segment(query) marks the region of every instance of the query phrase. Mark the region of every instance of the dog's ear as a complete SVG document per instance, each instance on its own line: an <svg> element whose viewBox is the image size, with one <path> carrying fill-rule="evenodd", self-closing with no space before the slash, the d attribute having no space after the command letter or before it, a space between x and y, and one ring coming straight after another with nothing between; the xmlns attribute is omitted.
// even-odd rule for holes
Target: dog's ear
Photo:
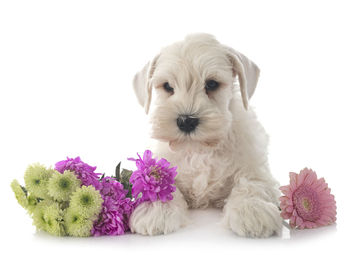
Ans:
<svg viewBox="0 0 350 255"><path fill-rule="evenodd" d="M146 114L148 114L152 96L152 88L151 79L153 75L159 55L157 55L153 60L146 64L143 69L134 76L133 85L134 90L138 100L140 104L144 107Z"/></svg>
<svg viewBox="0 0 350 255"><path fill-rule="evenodd" d="M227 48L228 50L228 56L232 64L233 68L234 75L238 75L239 82L242 99L244 107L247 111L248 107L248 102L254 92L257 85L258 80L260 71L256 64L251 61L247 57L231 48Z"/></svg>

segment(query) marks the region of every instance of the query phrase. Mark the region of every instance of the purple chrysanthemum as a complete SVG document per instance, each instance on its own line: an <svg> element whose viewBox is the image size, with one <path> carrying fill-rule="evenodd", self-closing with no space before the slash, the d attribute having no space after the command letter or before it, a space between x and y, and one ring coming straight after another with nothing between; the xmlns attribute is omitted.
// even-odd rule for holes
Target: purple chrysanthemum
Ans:
<svg viewBox="0 0 350 255"><path fill-rule="evenodd" d="M82 183L82 185L88 186L90 185L94 186L96 190L102 189L101 188L101 184L99 181L99 177L100 173L96 173L94 172L96 168L89 165L81 161L80 157L72 158L67 157L67 160L60 161L55 164L55 169L61 173L62 173L66 170L70 170L70 171L74 172L78 179L80 179Z"/></svg>
<svg viewBox="0 0 350 255"><path fill-rule="evenodd" d="M95 222L93 227L91 231L91 235L95 236L110 235L120 235L124 234L126 230L125 227L124 215L120 211L119 207L112 198L108 196L104 198L104 202L102 205L102 210L99 216L99 219Z"/></svg>
<svg viewBox="0 0 350 255"><path fill-rule="evenodd" d="M114 179L115 178L109 177L105 177L101 180L101 184L102 186L100 192L102 196L107 196L111 197L115 200L124 199L128 191L124 189L123 185L119 182Z"/></svg>
<svg viewBox="0 0 350 255"><path fill-rule="evenodd" d="M157 159L152 157L152 153L150 150L146 150L143 155L142 160L138 153L139 158L137 159L130 158L129 160L136 161L137 170L133 172L130 178L130 182L133 186L132 187L132 195L136 198L142 193L141 201L145 201L149 200L153 202L153 201L160 200L163 202L174 199L171 193L177 189L173 184L175 183L176 169L177 167L170 168L170 163L166 159L162 158L157 161Z"/></svg>
<svg viewBox="0 0 350 255"><path fill-rule="evenodd" d="M133 205L133 201L131 201L131 199L126 197L128 190L125 190L123 185L119 182L113 178L109 177L104 177L101 181L102 188L101 188L100 192L103 198L107 197L111 197L115 202L114 202L120 211L127 217L125 219L126 225L131 214L134 206Z"/></svg>
<svg viewBox="0 0 350 255"><path fill-rule="evenodd" d="M133 203L129 198L125 197L128 191L124 189L123 185L117 181L113 178L109 177L106 177L101 180L101 187L100 192L104 202L102 205L102 210L98 218L95 222L92 231L91 229L91 234L95 236L108 235L122 235L129 229L128 222L133 209Z"/></svg>

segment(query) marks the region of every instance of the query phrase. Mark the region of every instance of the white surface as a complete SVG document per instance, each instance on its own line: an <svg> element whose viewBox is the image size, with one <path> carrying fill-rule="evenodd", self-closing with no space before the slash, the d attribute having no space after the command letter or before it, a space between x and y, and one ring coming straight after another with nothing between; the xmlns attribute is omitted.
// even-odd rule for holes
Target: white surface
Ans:
<svg viewBox="0 0 350 255"><path fill-rule="evenodd" d="M257 254L333 252L336 248L344 251L350 225L346 217L350 214L348 194L349 172L348 156L350 140L349 109L350 80L349 75L349 31L350 18L346 1L292 1L288 3L280 1L147 1L134 2L98 1L0 1L0 115L1 194L4 201L1 206L1 248L18 253L56 254L73 251L88 254L111 252L115 253L174 254L188 250L198 253L239 254L243 252ZM81 156L83 160L98 167L98 171L112 174L117 161L122 160L127 168L133 165L125 159L144 150L147 138L145 115L137 104L131 88L132 77L161 47L180 39L190 32L208 32L216 35L218 39L240 51L256 62L261 70L261 77L251 103L256 108L260 118L271 137L270 158L272 172L283 185L288 183L288 171L298 171L307 166L311 167L328 182L337 201L338 217L337 225L311 230L289 232L285 227L282 237L260 240L239 238L220 225L220 210L191 211L192 224L176 233L165 236L145 237L135 235L83 239L71 238L58 238L36 233L30 219L15 201L9 185L13 178L22 179L27 164L38 161L50 166L67 156Z"/></svg>

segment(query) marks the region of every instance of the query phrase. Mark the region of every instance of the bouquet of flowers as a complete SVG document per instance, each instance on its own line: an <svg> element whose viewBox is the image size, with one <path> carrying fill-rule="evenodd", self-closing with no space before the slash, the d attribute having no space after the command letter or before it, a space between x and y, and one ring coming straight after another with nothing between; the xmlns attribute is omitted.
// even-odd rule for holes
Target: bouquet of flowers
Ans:
<svg viewBox="0 0 350 255"><path fill-rule="evenodd" d="M48 168L38 163L29 165L24 176L25 186L21 186L16 179L11 184L12 189L19 204L28 211L37 229L58 236L73 236L80 237L110 235L122 235L129 230L129 218L133 211L141 202L158 200L165 202L173 199L172 193L176 190L175 184L176 167L171 167L169 162L163 158L158 160L154 158L151 151L146 150L142 158L138 153L138 158L128 158L136 163L137 170L133 171L124 169L121 171L120 163L116 166L115 176L110 177L95 172L96 168L81 161L80 157L72 158L57 162L54 169ZM283 194L280 199L281 218L288 220L291 227L301 229L318 227L334 223L336 219L336 202L324 178L318 179L316 173L310 169L305 168L299 174L290 172L290 184L279 188Z"/></svg>
<svg viewBox="0 0 350 255"><path fill-rule="evenodd" d="M96 168L85 163L78 157L57 162L54 169L49 169L39 163L28 166L24 176L25 186L21 186L16 179L11 184L12 189L19 204L28 211L36 228L57 236L75 236L80 237L110 235L121 235L129 230L128 221L133 210L142 202L160 200L164 202L173 199L171 193L175 191L175 185L176 167L170 168L170 164L167 160L152 158L152 151L146 150L142 158L130 159L136 162L137 170L133 172L125 169L120 172L120 162L116 168L115 176L110 177L95 172Z"/></svg>

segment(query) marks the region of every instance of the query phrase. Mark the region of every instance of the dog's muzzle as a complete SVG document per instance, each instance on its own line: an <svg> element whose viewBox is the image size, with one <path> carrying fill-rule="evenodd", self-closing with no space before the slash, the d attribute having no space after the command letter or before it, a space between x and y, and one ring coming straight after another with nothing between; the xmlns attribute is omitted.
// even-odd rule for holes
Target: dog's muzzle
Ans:
<svg viewBox="0 0 350 255"><path fill-rule="evenodd" d="M179 129L183 132L188 133L192 132L195 130L199 123L199 118L194 117L189 115L179 115L179 117L177 119L177 125Z"/></svg>

